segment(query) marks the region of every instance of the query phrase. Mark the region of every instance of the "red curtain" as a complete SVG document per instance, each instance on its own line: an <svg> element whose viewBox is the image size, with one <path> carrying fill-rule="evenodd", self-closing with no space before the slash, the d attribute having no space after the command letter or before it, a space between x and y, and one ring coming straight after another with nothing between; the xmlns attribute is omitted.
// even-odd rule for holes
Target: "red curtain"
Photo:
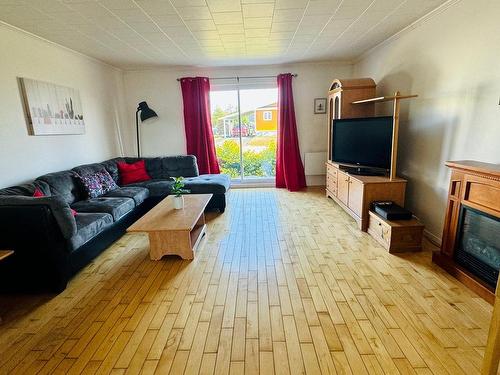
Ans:
<svg viewBox="0 0 500 375"><path fill-rule="evenodd" d="M278 75L277 79L278 89L278 137L276 167L276 187L281 188L286 188L290 191L297 191L307 186L306 183L304 169L300 154L294 106L292 87L292 74L287 73Z"/></svg>
<svg viewBox="0 0 500 375"><path fill-rule="evenodd" d="M220 171L216 153L212 129L209 98L210 92L210 83L208 77L188 77L180 79L184 106L184 116L187 150L187 154L195 155L197 159L200 174L219 174Z"/></svg>

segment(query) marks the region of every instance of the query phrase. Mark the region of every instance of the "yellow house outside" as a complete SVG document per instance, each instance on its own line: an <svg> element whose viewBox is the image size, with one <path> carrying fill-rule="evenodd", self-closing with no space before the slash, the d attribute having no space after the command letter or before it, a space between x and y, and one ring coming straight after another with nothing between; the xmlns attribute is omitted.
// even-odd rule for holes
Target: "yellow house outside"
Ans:
<svg viewBox="0 0 500 375"><path fill-rule="evenodd" d="M277 131L278 120L277 109L277 103L274 103L255 109L256 114L255 119L256 117L256 131L258 132L273 131Z"/></svg>

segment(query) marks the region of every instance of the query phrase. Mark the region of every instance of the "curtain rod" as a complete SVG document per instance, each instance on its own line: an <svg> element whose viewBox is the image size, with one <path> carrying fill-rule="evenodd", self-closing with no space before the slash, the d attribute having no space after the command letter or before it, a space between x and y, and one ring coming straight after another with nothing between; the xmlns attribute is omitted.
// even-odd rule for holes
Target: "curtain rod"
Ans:
<svg viewBox="0 0 500 375"><path fill-rule="evenodd" d="M208 78L211 80L230 79L243 79L262 78L275 78L278 76L276 75L268 75L264 76L240 76L226 77L222 77ZM297 74L292 74L293 77L297 77L299 75ZM177 78L177 81L181 81L181 78Z"/></svg>

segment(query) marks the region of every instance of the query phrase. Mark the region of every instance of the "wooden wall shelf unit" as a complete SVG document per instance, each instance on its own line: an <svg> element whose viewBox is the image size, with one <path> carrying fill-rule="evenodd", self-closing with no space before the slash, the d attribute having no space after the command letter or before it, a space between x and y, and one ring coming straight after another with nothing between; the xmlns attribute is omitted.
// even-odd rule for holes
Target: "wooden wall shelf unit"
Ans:
<svg viewBox="0 0 500 375"><path fill-rule="evenodd" d="M416 95L402 95L397 90L393 96L388 96L374 97L357 100L352 102L353 105L360 105L364 106L368 104L372 104L384 102L393 102L393 131L392 144L391 157L390 178L395 179L397 175L397 160L398 146L399 128L400 106L400 100L419 97Z"/></svg>
<svg viewBox="0 0 500 375"><path fill-rule="evenodd" d="M360 229L366 231L368 227L370 205L374 201L390 200L401 206L404 206L405 192L407 181L397 177L396 171L397 151L397 145L399 122L400 100L417 97L417 95L401 95L398 91L392 96L376 97L376 84L372 78L362 78L358 79L335 79L331 84L328 95L328 150L326 195L331 198L356 220ZM375 117L375 103L393 101L394 105L393 114L394 121L393 130L393 144L391 152L391 168L389 177L379 176L368 176L350 175L341 169L339 165L332 161L332 123L334 119L348 118Z"/></svg>
<svg viewBox="0 0 500 375"><path fill-rule="evenodd" d="M445 163L451 170L448 199L443 232L441 250L433 253L433 261L493 305L495 298L495 291L492 287L470 272L455 262L454 257L459 229L460 209L464 206L478 210L494 217L500 218L500 165L467 160L463 161L452 161Z"/></svg>
<svg viewBox="0 0 500 375"><path fill-rule="evenodd" d="M392 201L401 206L404 206L406 184L406 180L400 178L390 179L389 177L377 176L373 176L351 175L341 170L338 164L328 161L327 164L327 178L326 195L331 198L356 220L359 228L363 231L367 231L371 203L375 201Z"/></svg>

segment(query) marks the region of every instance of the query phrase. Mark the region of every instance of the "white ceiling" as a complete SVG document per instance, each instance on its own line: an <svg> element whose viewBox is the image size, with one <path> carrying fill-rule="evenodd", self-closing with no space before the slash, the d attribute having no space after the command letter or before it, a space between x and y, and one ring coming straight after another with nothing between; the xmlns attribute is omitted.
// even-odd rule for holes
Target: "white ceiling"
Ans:
<svg viewBox="0 0 500 375"><path fill-rule="evenodd" d="M302 61L329 60L352 60L445 2L447 0L0 0L0 20L67 47L124 69L148 66L173 65L202 65L207 66L269 64Z"/></svg>

